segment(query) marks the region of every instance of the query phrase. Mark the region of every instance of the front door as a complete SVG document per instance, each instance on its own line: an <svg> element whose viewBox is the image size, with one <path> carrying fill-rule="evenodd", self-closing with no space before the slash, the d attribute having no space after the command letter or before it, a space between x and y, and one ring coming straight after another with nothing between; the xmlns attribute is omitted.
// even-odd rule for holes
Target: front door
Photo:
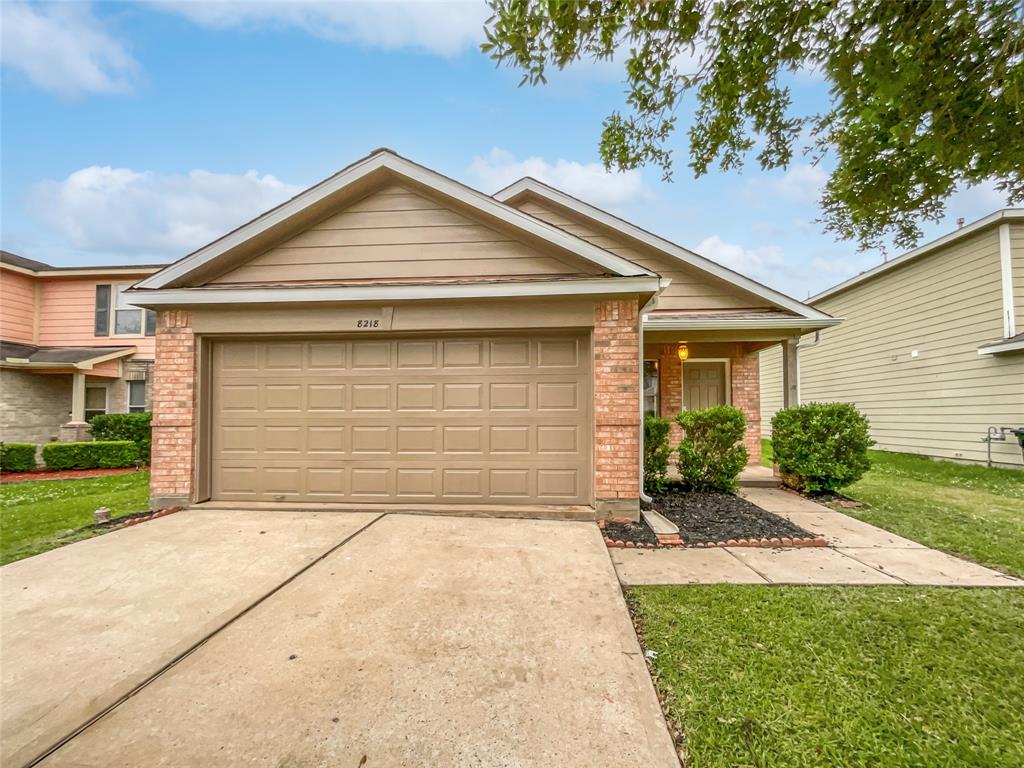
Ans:
<svg viewBox="0 0 1024 768"><path fill-rule="evenodd" d="M725 362L715 362L686 361L683 368L683 406L688 410L704 409L716 405L726 404L725 373Z"/></svg>

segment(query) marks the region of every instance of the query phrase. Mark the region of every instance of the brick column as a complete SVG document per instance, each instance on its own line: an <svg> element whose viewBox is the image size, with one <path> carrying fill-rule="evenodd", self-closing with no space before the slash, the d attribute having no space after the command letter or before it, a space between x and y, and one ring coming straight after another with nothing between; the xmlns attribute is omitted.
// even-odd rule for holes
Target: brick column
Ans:
<svg viewBox="0 0 1024 768"><path fill-rule="evenodd" d="M747 422L747 426L744 441L749 453L749 464L759 464L761 457L761 424L760 401L759 360L757 353L731 358L731 390L732 404L744 412Z"/></svg>
<svg viewBox="0 0 1024 768"><path fill-rule="evenodd" d="M152 509L187 504L191 501L194 459L196 371L196 348L190 312L183 310L159 311L155 342L156 346L152 391L153 417L150 504Z"/></svg>
<svg viewBox="0 0 1024 768"><path fill-rule="evenodd" d="M675 420L676 416L682 409L682 363L678 357L677 346L673 344L668 344L663 346L659 359L660 397L660 415L672 421L669 439L671 445L676 446L682 440L682 430Z"/></svg>
<svg viewBox="0 0 1024 768"><path fill-rule="evenodd" d="M640 423L639 305L637 298L602 301L596 305L593 343L595 430L594 477L597 512L605 516L621 515L639 519Z"/></svg>

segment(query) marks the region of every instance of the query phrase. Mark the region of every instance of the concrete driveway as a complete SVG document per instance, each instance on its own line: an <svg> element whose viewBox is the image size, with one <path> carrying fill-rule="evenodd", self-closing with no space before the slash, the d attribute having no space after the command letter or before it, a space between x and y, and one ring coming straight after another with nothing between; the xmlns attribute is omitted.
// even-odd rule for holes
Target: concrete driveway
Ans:
<svg viewBox="0 0 1024 768"><path fill-rule="evenodd" d="M601 534L594 524L398 515L187 511L3 568L3 764L56 766L221 765L316 766L469 765L492 766L678 766Z"/></svg>

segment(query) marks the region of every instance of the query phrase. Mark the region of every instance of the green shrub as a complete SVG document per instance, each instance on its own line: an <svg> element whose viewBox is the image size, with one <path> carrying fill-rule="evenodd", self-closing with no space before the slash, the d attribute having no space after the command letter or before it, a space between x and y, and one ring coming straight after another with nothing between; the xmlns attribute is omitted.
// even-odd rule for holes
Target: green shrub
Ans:
<svg viewBox="0 0 1024 768"><path fill-rule="evenodd" d="M672 449L669 443L669 438L671 423L668 419L648 415L644 420L644 488L647 493L655 493L663 491L668 481L667 474L668 462Z"/></svg>
<svg viewBox="0 0 1024 768"><path fill-rule="evenodd" d="M138 448L133 441L117 441L59 442L46 444L43 448L43 459L46 466L52 469L78 469L131 467L139 458Z"/></svg>
<svg viewBox="0 0 1024 768"><path fill-rule="evenodd" d="M677 421L684 430L684 437L678 448L678 467L683 483L695 490L709 490L732 491L736 489L738 475L747 464L748 452L742 442L746 426L745 416L740 409L725 404L701 410L683 411L677 417Z"/></svg>
<svg viewBox="0 0 1024 768"><path fill-rule="evenodd" d="M32 470L36 465L35 455L37 446L31 443L0 443L0 469L10 472L22 472Z"/></svg>
<svg viewBox="0 0 1024 768"><path fill-rule="evenodd" d="M97 441L119 441L128 440L132 441L137 445L140 457L144 462L149 463L151 451L151 420L152 414L148 412L121 414L103 414L94 416L90 423L92 438Z"/></svg>
<svg viewBox="0 0 1024 768"><path fill-rule="evenodd" d="M783 482L793 488L811 493L837 490L859 479L871 466L866 452L873 443L869 435L869 422L853 405L845 403L810 403L781 410L772 419L772 446L774 461L778 464Z"/></svg>

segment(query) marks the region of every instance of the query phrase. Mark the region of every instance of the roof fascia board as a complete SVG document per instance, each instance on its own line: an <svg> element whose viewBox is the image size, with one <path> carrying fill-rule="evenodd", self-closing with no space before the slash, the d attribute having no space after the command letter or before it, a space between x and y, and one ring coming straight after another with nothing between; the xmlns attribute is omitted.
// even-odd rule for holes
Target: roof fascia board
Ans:
<svg viewBox="0 0 1024 768"><path fill-rule="evenodd" d="M133 267L129 265L122 267L101 268L83 267L57 268L42 270L33 270L6 263L0 263L0 268L9 270L29 276L44 279L53 279L63 277L96 276L112 275L117 276L151 275L158 271L161 267Z"/></svg>
<svg viewBox="0 0 1024 768"><path fill-rule="evenodd" d="M750 329L791 329L795 330L804 329L812 330L835 326L843 321L838 318L818 319L800 318L791 319L731 320L665 320L643 319L643 328L648 331L665 330L681 330Z"/></svg>
<svg viewBox="0 0 1024 768"><path fill-rule="evenodd" d="M373 154L295 196L286 202L138 283L137 288L156 289L164 288L250 239L285 221L292 216L378 170L386 169L466 205L478 209L494 218L592 262L620 276L652 275L647 270L555 227L393 153L384 151Z"/></svg>
<svg viewBox="0 0 1024 768"><path fill-rule="evenodd" d="M135 354L137 350L136 346L125 349L120 349L113 352L97 356L97 357L87 359L74 364L76 368L88 370L101 363Z"/></svg>
<svg viewBox="0 0 1024 768"><path fill-rule="evenodd" d="M227 288L212 289L206 288L132 289L126 292L134 305L143 307L230 304L428 300L436 299L484 298L637 293L658 293L661 280L655 276L628 277L549 281L534 281L499 283L470 283L431 285L396 285Z"/></svg>
<svg viewBox="0 0 1024 768"><path fill-rule="evenodd" d="M527 176L494 194L495 199L505 202L527 192L546 198L557 204L574 211L647 246L666 254L779 306L811 319L827 319L829 315L735 272L689 250L640 228L626 221Z"/></svg>
<svg viewBox="0 0 1024 768"><path fill-rule="evenodd" d="M814 304L907 263L938 249L972 235L983 229L998 223L1008 223L1012 221L1024 221L1024 209L1012 208L997 211L921 246L905 253L833 286L811 297L807 303Z"/></svg>

